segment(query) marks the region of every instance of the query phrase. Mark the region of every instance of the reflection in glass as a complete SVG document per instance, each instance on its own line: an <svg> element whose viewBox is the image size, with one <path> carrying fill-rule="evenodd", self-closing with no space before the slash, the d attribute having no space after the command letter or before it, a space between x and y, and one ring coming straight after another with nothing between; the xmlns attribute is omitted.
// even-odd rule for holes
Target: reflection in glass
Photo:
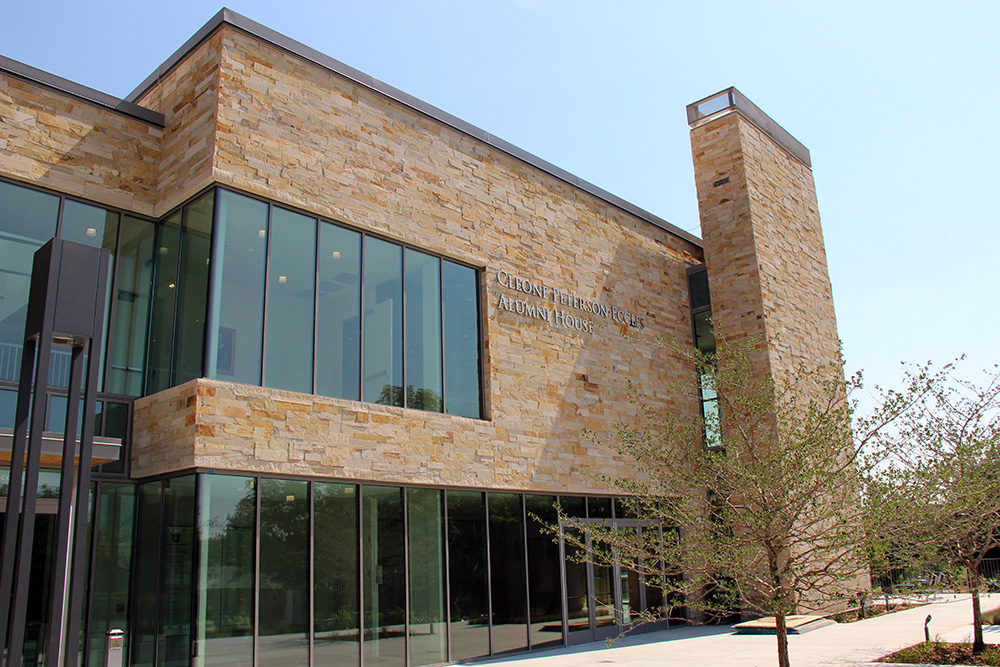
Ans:
<svg viewBox="0 0 1000 667"><path fill-rule="evenodd" d="M0 181L0 379L17 381L19 373L32 264L34 251L55 235L59 204L59 197Z"/></svg>
<svg viewBox="0 0 1000 667"><path fill-rule="evenodd" d="M356 485L322 483L316 482L314 486L314 604L315 612L314 665L334 664L346 667L359 664L359 654L357 489Z"/></svg>
<svg viewBox="0 0 1000 667"><path fill-rule="evenodd" d="M317 295L317 331L316 394L359 401L360 383L360 349L361 281L360 262L361 234L327 223L320 223Z"/></svg>
<svg viewBox="0 0 1000 667"><path fill-rule="evenodd" d="M548 645L560 645L562 641L562 613L560 575L561 562L558 545L549 529L559 523L554 504L555 498L551 496L526 495L525 500L528 516L527 527L528 574L530 607L529 612L529 629L532 648Z"/></svg>
<svg viewBox="0 0 1000 667"><path fill-rule="evenodd" d="M145 394L151 394L170 387L170 367L171 349L173 342L173 321L176 292L178 246L179 248L181 212L177 212L158 226L156 246L156 258L154 263L153 296L149 340L149 348L146 371L147 376Z"/></svg>
<svg viewBox="0 0 1000 667"><path fill-rule="evenodd" d="M256 664L260 666L275 665L281 667L306 667L309 662L309 515L307 482L264 478L260 480L259 609L258 650Z"/></svg>
<svg viewBox="0 0 1000 667"><path fill-rule="evenodd" d="M409 546L409 601L410 605L409 634L410 643L409 652L410 665L415 666L447 662L445 618L445 575L443 491L430 489L410 489L406 491Z"/></svg>
<svg viewBox="0 0 1000 667"><path fill-rule="evenodd" d="M402 321L402 250L400 246L370 237L364 237L364 402L403 406Z"/></svg>
<svg viewBox="0 0 1000 667"><path fill-rule="evenodd" d="M527 648L525 557L524 552L524 526L521 499L519 494L500 494L492 493L488 495L493 628L492 626L493 652L498 653Z"/></svg>
<svg viewBox="0 0 1000 667"><path fill-rule="evenodd" d="M112 319L108 333L109 341L107 355L109 360L105 388L107 392L136 396L142 395L142 386L147 322L149 313L151 283L153 268L155 224L124 215L121 233L121 243L117 265L117 284L112 307Z"/></svg>
<svg viewBox="0 0 1000 667"><path fill-rule="evenodd" d="M161 580L157 645L155 665L189 665L192 622L191 605L195 510L195 476L167 479L164 484L164 521L160 549L160 566Z"/></svg>
<svg viewBox="0 0 1000 667"><path fill-rule="evenodd" d="M126 638L129 643L129 664L139 667L151 667L156 659L156 605L159 576L159 561L161 526L162 481L138 485L137 521L136 526L135 586L133 601L137 610L142 609L146 612L133 614L134 624Z"/></svg>
<svg viewBox="0 0 1000 667"><path fill-rule="evenodd" d="M442 412L441 360L441 302L440 259L408 248L405 252L406 362L406 407L436 412Z"/></svg>
<svg viewBox="0 0 1000 667"><path fill-rule="evenodd" d="M100 485L100 493L97 503L94 552L92 576L93 588L87 597L90 601L90 614L87 627L89 631L90 649L89 665L102 665L105 652L105 633L108 628L119 628L129 637L128 616L129 584L131 571L132 545L136 486L131 483L117 483L105 482ZM123 654L123 664L129 664L126 645Z"/></svg>
<svg viewBox="0 0 1000 667"><path fill-rule="evenodd" d="M367 667L402 667L405 659L405 647L404 640L406 600L402 490L397 487L363 486L362 491L362 588L364 592L364 627L363 664Z"/></svg>
<svg viewBox="0 0 1000 667"><path fill-rule="evenodd" d="M445 411L450 414L474 418L481 417L479 341L478 324L479 311L478 307L476 271L443 259L442 263L444 340Z"/></svg>
<svg viewBox="0 0 1000 667"><path fill-rule="evenodd" d="M487 525L484 494L480 492L448 490L447 495L451 623L452 660L460 660L489 654L488 593L486 530Z"/></svg>
<svg viewBox="0 0 1000 667"><path fill-rule="evenodd" d="M181 244L182 251L179 276L175 352L173 362L174 370L173 385L179 385L191 379L202 376L206 312L214 201L214 192L210 192L185 207Z"/></svg>
<svg viewBox="0 0 1000 667"><path fill-rule="evenodd" d="M254 525L256 512L255 484L252 478L217 475L202 475L199 496L199 548L200 558L197 583L197 616L198 665L236 667L250 664L253 652Z"/></svg>
<svg viewBox="0 0 1000 667"><path fill-rule="evenodd" d="M566 559L565 564L566 574L568 621L570 633L589 633L590 629L589 613L590 609L590 596L588 590L588 580L587 565L583 562L579 562L582 554L582 549L566 539L565 546ZM564 529L568 537L574 537L580 539L579 531L569 528ZM561 497L560 502L565 506L567 498Z"/></svg>
<svg viewBox="0 0 1000 667"><path fill-rule="evenodd" d="M588 514L589 518L611 518L612 514L612 503L611 498L588 497L587 501L588 507Z"/></svg>
<svg viewBox="0 0 1000 667"><path fill-rule="evenodd" d="M271 240L269 248L267 317L266 321L267 343L265 386L307 393L312 393L312 372L314 316L316 234L316 220L281 208L273 208L271 223Z"/></svg>

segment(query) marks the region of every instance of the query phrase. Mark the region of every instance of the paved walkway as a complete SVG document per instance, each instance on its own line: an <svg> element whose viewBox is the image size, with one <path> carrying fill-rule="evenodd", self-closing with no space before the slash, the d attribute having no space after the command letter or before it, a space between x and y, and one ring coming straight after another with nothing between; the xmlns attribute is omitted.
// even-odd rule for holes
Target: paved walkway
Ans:
<svg viewBox="0 0 1000 667"><path fill-rule="evenodd" d="M771 635L736 635L730 626L699 626L660 631L617 640L610 649L599 643L540 652L519 658L497 659L486 661L491 667L600 667L609 663L621 667L768 667L777 665L775 636ZM801 635L789 635L791 667L888 667L871 661L896 650L922 641L924 637L924 620L929 613L933 617L929 625L931 637L951 641L960 641L972 635L971 619L972 610L968 595L943 595L929 598L930 605L850 624L836 624ZM1000 608L1000 593L982 597L983 610ZM993 626L986 629L986 643L1000 643L1000 628Z"/></svg>

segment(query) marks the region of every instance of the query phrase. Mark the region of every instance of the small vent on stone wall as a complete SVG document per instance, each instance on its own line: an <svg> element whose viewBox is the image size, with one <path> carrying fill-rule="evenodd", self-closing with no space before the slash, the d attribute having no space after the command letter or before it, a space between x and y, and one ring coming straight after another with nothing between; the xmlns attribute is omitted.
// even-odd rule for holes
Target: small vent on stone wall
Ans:
<svg viewBox="0 0 1000 667"><path fill-rule="evenodd" d="M729 177L725 177L725 178L718 180L713 183L713 187L718 187L722 185L726 184L730 182L730 178Z"/></svg>

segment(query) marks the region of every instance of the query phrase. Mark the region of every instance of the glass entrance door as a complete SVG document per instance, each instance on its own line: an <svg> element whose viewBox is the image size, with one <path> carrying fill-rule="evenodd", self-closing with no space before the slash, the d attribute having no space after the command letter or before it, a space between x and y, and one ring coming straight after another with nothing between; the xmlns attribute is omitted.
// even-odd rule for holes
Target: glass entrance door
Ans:
<svg viewBox="0 0 1000 667"><path fill-rule="evenodd" d="M609 565L600 565L589 562L581 563L573 562L574 548L567 543L566 581L567 588L568 644L576 644L590 642L616 636L634 620L634 612L645 607L644 592L639 575L622 568L616 563ZM601 522L621 530L639 530L634 521L605 519Z"/></svg>

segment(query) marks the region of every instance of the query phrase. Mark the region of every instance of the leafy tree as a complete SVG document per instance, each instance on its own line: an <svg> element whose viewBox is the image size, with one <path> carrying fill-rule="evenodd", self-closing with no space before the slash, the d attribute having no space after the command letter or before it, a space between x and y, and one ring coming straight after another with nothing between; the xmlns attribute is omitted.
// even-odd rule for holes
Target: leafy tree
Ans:
<svg viewBox="0 0 1000 667"><path fill-rule="evenodd" d="M699 418L651 409L633 392L643 418L637 423L619 424L613 444L618 453L635 462L635 477L605 479L623 495L626 511L648 528L622 530L561 516L564 537L581 557L599 564L616 564L644 575L648 582L663 589L666 608L641 615L640 623L669 612L671 604L687 604L717 615L743 611L775 617L779 666L788 667L787 616L804 611L827 609L869 586L861 536L862 517L859 451L905 407L904 396L887 403L852 431L851 393L861 384L858 376L845 383L841 365L794 369L779 379L759 370L759 340L741 338L720 340L716 354L708 356L685 349L705 395L716 395L719 409ZM723 446L705 446L705 435L721 432ZM690 378L672 391L692 391Z"/></svg>
<svg viewBox="0 0 1000 667"><path fill-rule="evenodd" d="M982 382L965 381L955 374L955 365L949 365L933 376L929 390L910 400L912 407L900 420L897 427L881 439L881 447L874 455L884 463L873 468L866 491L877 551L897 565L924 565L945 563L964 573L972 600L974 633L973 650L976 655L985 651L980 602L980 566L989 551L1000 546L1000 367L984 374ZM907 369L908 386L920 385L931 377L930 365Z"/></svg>

